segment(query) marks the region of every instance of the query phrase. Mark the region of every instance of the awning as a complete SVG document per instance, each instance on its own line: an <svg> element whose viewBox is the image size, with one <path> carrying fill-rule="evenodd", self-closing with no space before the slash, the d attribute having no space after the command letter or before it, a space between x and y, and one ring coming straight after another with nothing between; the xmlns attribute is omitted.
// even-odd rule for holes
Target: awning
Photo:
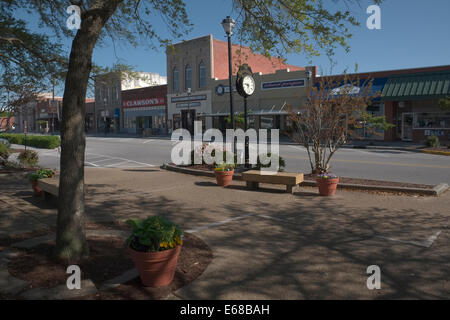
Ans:
<svg viewBox="0 0 450 320"><path fill-rule="evenodd" d="M286 102L281 105L277 105L257 106L252 106L248 105L247 110L249 116L262 115L285 115L289 113L287 109ZM225 107L227 108L222 108L222 110L218 110L218 112L212 113L203 114L202 116L212 117L215 116L227 116L230 114L229 107ZM237 115L244 112L243 106L235 106L234 111L235 115Z"/></svg>
<svg viewBox="0 0 450 320"><path fill-rule="evenodd" d="M393 100L410 100L433 99L439 99L444 97L450 95L450 72L437 72L435 73L419 74L399 76L390 77L387 82L382 92L382 100L386 101Z"/></svg>

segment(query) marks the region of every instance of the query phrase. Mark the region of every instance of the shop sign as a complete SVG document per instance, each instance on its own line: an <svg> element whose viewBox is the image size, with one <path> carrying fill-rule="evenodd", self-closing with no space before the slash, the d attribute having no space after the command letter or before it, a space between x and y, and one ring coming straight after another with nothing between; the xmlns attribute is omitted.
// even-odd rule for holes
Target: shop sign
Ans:
<svg viewBox="0 0 450 320"><path fill-rule="evenodd" d="M125 108L141 107L156 106L165 104L165 98L161 97L157 98L151 98L147 99L131 100L123 101L122 106Z"/></svg>
<svg viewBox="0 0 450 320"><path fill-rule="evenodd" d="M225 86L221 84L220 83L217 87L216 85L215 91L217 95L221 96L226 93L229 93L229 86ZM236 86L233 86L233 92L237 92Z"/></svg>
<svg viewBox="0 0 450 320"><path fill-rule="evenodd" d="M201 105L201 103L199 102L193 102L189 103L177 103L176 106L178 108L185 108L196 107L200 107Z"/></svg>
<svg viewBox="0 0 450 320"><path fill-rule="evenodd" d="M206 100L207 98L207 96L205 95L193 95L189 96L177 97L172 97L171 100L172 103L177 102L193 101L200 100Z"/></svg>
<svg viewBox="0 0 450 320"><path fill-rule="evenodd" d="M120 109L116 108L115 110L114 108L114 118L120 118Z"/></svg>
<svg viewBox="0 0 450 320"><path fill-rule="evenodd" d="M263 82L261 85L261 90L279 89L297 87L305 87L305 79L294 79L290 80L279 81L269 82Z"/></svg>
<svg viewBox="0 0 450 320"><path fill-rule="evenodd" d="M424 133L425 136L444 136L444 131L442 130L425 130Z"/></svg>

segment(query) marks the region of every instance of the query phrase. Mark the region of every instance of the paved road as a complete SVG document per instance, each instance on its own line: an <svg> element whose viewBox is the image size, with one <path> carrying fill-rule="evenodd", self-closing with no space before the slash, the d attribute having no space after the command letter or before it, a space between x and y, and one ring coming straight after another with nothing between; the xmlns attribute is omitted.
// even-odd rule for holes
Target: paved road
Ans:
<svg viewBox="0 0 450 320"><path fill-rule="evenodd" d="M360 178L389 180L403 182L434 184L444 182L450 184L450 157L384 149L341 149L332 160L332 171L341 176ZM86 166L97 167L144 167L159 166L165 162L169 162L173 142L162 139L114 138L87 137ZM286 159L286 171L310 172L308 157L304 148L292 145L280 145L280 155ZM40 165L53 168L59 167L59 153L54 150L40 150Z"/></svg>

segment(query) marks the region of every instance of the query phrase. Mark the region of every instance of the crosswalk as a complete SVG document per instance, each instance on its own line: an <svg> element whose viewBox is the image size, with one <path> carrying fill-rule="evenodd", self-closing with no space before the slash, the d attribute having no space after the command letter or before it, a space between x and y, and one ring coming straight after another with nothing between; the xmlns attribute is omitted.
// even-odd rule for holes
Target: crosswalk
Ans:
<svg viewBox="0 0 450 320"><path fill-rule="evenodd" d="M85 166L89 167L114 168L126 168L149 167L155 167L155 165L148 163L141 162L124 158L104 155L93 153L86 153L85 158Z"/></svg>

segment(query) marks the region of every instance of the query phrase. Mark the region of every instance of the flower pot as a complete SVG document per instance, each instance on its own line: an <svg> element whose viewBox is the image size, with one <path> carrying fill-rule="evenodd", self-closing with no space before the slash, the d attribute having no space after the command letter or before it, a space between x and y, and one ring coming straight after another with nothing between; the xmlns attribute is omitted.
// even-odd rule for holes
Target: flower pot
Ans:
<svg viewBox="0 0 450 320"><path fill-rule="evenodd" d="M31 181L31 184L34 191L34 196L40 197L42 195L42 191L38 186L38 185L37 181Z"/></svg>
<svg viewBox="0 0 450 320"><path fill-rule="evenodd" d="M234 170L230 170L232 171L215 171L215 175L218 187L219 186L223 186L225 187L230 185L231 183L234 172Z"/></svg>
<svg viewBox="0 0 450 320"><path fill-rule="evenodd" d="M141 280L144 286L149 287L160 287L168 285L172 282L177 264L179 254L182 246L178 244L175 248L163 251L153 252L140 252L136 251L131 248L127 249L140 275Z"/></svg>
<svg viewBox="0 0 450 320"><path fill-rule="evenodd" d="M318 187L319 187L319 194L322 196L334 196L339 180L339 178L327 179L323 179L319 178L317 179L316 179Z"/></svg>

